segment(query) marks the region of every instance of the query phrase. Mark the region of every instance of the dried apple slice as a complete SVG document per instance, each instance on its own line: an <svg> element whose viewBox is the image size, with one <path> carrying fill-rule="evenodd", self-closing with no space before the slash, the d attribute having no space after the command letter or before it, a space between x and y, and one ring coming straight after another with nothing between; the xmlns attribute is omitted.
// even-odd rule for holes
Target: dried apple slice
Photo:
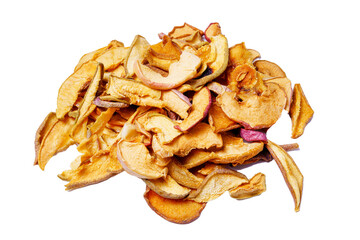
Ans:
<svg viewBox="0 0 360 240"><path fill-rule="evenodd" d="M258 130L254 130L241 128L240 131L240 135L245 141L252 142L260 141L261 142L267 142L266 132L264 131Z"/></svg>
<svg viewBox="0 0 360 240"><path fill-rule="evenodd" d="M217 198L225 192L242 184L249 182L246 176L236 171L225 168L214 168L216 169L206 176L201 185L196 191L191 192L187 199L189 199L198 202L208 202Z"/></svg>
<svg viewBox="0 0 360 240"><path fill-rule="evenodd" d="M97 69L98 63L95 61L89 61L81 66L81 67L64 81L59 90L57 100L57 105L56 114L57 118L62 119L71 109L75 103L78 98L79 93L83 88L86 85L91 82Z"/></svg>
<svg viewBox="0 0 360 240"><path fill-rule="evenodd" d="M286 77L286 75L284 71L276 64L272 62L265 60L258 60L253 63L255 67L259 72L264 74L270 77Z"/></svg>
<svg viewBox="0 0 360 240"><path fill-rule="evenodd" d="M97 91L99 87L100 81L102 80L104 72L104 68L103 64L99 63L96 70L95 74L86 92L82 102L81 103L78 110L78 115L76 119L76 123L81 123L85 117L86 117L91 105L92 105L94 100L96 96Z"/></svg>
<svg viewBox="0 0 360 240"><path fill-rule="evenodd" d="M89 128L89 132L92 134L96 134L100 132L104 129L106 125L109 121L117 109L115 108L108 108L108 109L102 112L96 120Z"/></svg>
<svg viewBox="0 0 360 240"><path fill-rule="evenodd" d="M133 76L135 74L134 67L135 62L140 61L142 61L146 57L150 50L150 45L147 40L143 37L139 35L136 35L131 45L130 45L128 54L125 59L124 64L127 78L128 77L129 78Z"/></svg>
<svg viewBox="0 0 360 240"><path fill-rule="evenodd" d="M211 43L210 43L212 48L216 49L216 60L213 62L209 64L207 72L211 72L211 73L198 79L194 79L188 82L187 84L189 84L193 90L198 90L207 83L211 81L221 75L226 69L228 64L229 54L228 44L227 40L225 36L221 34L218 35L211 38Z"/></svg>
<svg viewBox="0 0 360 240"><path fill-rule="evenodd" d="M289 114L291 118L292 124L292 138L296 138L300 137L303 133L306 126L309 123L313 116L314 112L310 105L309 104L305 96L300 84L295 84L293 94L292 101Z"/></svg>
<svg viewBox="0 0 360 240"><path fill-rule="evenodd" d="M231 197L236 199L241 200L249 198L260 195L261 194L266 191L265 175L261 173L258 173L252 177L249 181L248 183L242 184L235 188L229 190L229 193Z"/></svg>
<svg viewBox="0 0 360 240"><path fill-rule="evenodd" d="M154 71L150 68L142 64L137 60L134 65L134 70L138 78L140 78L143 83L151 88L165 90L176 88L184 83L194 77L197 72L197 70L201 63L201 59L195 55L186 51L183 51L178 62L173 63L170 67L168 76L164 77L160 74Z"/></svg>
<svg viewBox="0 0 360 240"><path fill-rule="evenodd" d="M207 84L208 89L210 90L218 95L219 95L225 92L225 91L230 92L232 91L228 88L228 87L217 82L209 82L211 83Z"/></svg>
<svg viewBox="0 0 360 240"><path fill-rule="evenodd" d="M240 43L233 46L229 49L229 67L235 67L241 65L248 64L252 64L253 61L257 55L255 52L255 57L251 50L247 49L244 42Z"/></svg>
<svg viewBox="0 0 360 240"><path fill-rule="evenodd" d="M123 63L128 53L129 49L130 48L120 47L113 47L102 54L95 59L98 62L102 63L104 66L104 70L106 71L110 71L116 69L119 65Z"/></svg>
<svg viewBox="0 0 360 240"><path fill-rule="evenodd" d="M272 78L265 81L267 83L272 82L278 84L284 91L285 92L287 101L286 102L285 109L288 113L290 111L290 107L292 96L292 89L291 82L288 78L284 77L275 77L277 78Z"/></svg>
<svg viewBox="0 0 360 240"><path fill-rule="evenodd" d="M174 89L167 91L162 91L162 94L161 99L164 103L166 108L170 110L179 115L183 119L187 117L188 115L188 111L192 105L189 100L185 95Z"/></svg>
<svg viewBox="0 0 360 240"><path fill-rule="evenodd" d="M239 123L243 126L248 129L257 129L268 128L275 124L281 115L283 109L286 103L286 97L284 91L277 84L273 83L268 83L266 89L260 96L256 94L252 93L248 93L243 95L243 101L241 102L237 101L235 92L225 92L217 97L217 101L218 101L222 109L227 116L234 121Z"/></svg>
<svg viewBox="0 0 360 240"><path fill-rule="evenodd" d="M209 125L205 123L201 122L197 124L192 128L191 128L189 132L178 137L168 144L162 144L161 147L163 149L167 152L181 157L188 155L191 150L196 149L201 149L218 148L223 146L222 135L214 133Z"/></svg>
<svg viewBox="0 0 360 240"><path fill-rule="evenodd" d="M182 199L186 197L191 192L190 188L184 187L180 185L169 175L165 176L167 177L156 179L144 179L144 181L149 188L161 196L170 199Z"/></svg>
<svg viewBox="0 0 360 240"><path fill-rule="evenodd" d="M117 146L118 150L117 155L118 159L126 172L139 178L150 179L155 179L160 178L166 175L167 169L160 167L154 163L155 160L153 156L150 155L149 151L143 143L129 142L120 139Z"/></svg>
<svg viewBox="0 0 360 240"><path fill-rule="evenodd" d="M111 156L109 151L100 151L89 159L90 160L85 162L75 169L67 170L58 175L59 178L65 181L70 182L65 186L67 191L73 190L101 182L102 182L110 178L123 171L121 166L117 159Z"/></svg>
<svg viewBox="0 0 360 240"><path fill-rule="evenodd" d="M200 215L202 211L205 207L207 203L199 203L194 201L183 199L169 199L162 197L150 189L148 187L144 193L144 197L149 206L153 211L166 220L174 223L181 224L185 224L190 223L196 220Z"/></svg>
<svg viewBox="0 0 360 240"><path fill-rule="evenodd" d="M168 174L178 183L186 187L195 189L199 187L202 181L202 179L198 177L193 174L185 167L179 162L175 159L174 159L167 165L168 167Z"/></svg>
<svg viewBox="0 0 360 240"><path fill-rule="evenodd" d="M235 137L228 134L222 134L223 142L223 148L219 150L215 151L216 157L209 160L214 163L221 164L230 164L228 163L237 164L242 164L247 160L255 156L263 150L264 144L261 142L255 142L249 143L243 142L242 138Z"/></svg>
<svg viewBox="0 0 360 240"><path fill-rule="evenodd" d="M70 131L72 130L75 120L72 118L67 116L62 120L58 120L55 122L51 116L50 122L51 120L51 125L48 129L46 134L42 137L40 145L37 149L36 158L35 162L39 165L40 169L44 170L46 165L51 158L58 153L66 150L70 146L76 142L70 137Z"/></svg>
<svg viewBox="0 0 360 240"><path fill-rule="evenodd" d="M206 117L210 108L212 102L212 98L210 90L206 87L203 87L200 91L196 92L193 97L192 105L189 116L183 120L180 124L174 127L180 131L184 132L188 131L193 127L199 122Z"/></svg>
<svg viewBox="0 0 360 240"><path fill-rule="evenodd" d="M190 25L190 24L185 23L181 26L178 26L174 27L172 31L168 33L168 36L172 38L181 38L192 35L194 33L200 31L202 34L201 30L197 29L197 28Z"/></svg>
<svg viewBox="0 0 360 240"><path fill-rule="evenodd" d="M35 146L35 158L34 165L37 165L38 163L38 155L40 147L44 137L46 136L58 121L58 120L55 113L54 112L50 112L45 118L39 127L36 133L35 138L35 142L34 140Z"/></svg>
<svg viewBox="0 0 360 240"><path fill-rule="evenodd" d="M219 23L215 22L214 23L210 23L208 27L206 29L204 33L205 37L207 41L211 42L211 37L217 36L217 35L221 34L221 28Z"/></svg>
<svg viewBox="0 0 360 240"><path fill-rule="evenodd" d="M194 149L186 156L180 160L183 166L188 169L193 168L199 166L204 163L216 158L217 156L215 152L211 151L205 151L198 149Z"/></svg>
<svg viewBox="0 0 360 240"><path fill-rule="evenodd" d="M227 131L238 128L241 126L239 124L232 120L224 113L219 104L215 101L211 106L209 110L208 117L208 121L215 133L218 133Z"/></svg>
<svg viewBox="0 0 360 240"><path fill-rule="evenodd" d="M265 145L269 151L279 167L288 187L293 197L295 205L295 211L300 211L300 206L302 194L303 186L303 176L291 156L282 148L276 144L270 141Z"/></svg>
<svg viewBox="0 0 360 240"><path fill-rule="evenodd" d="M150 113L143 116L146 120L144 124L144 126L145 130L155 132L159 138L161 144L165 144L169 143L182 134L183 133L175 128L176 124L176 123L166 116L161 114L155 113Z"/></svg>
<svg viewBox="0 0 360 240"><path fill-rule="evenodd" d="M181 50L171 39L168 35L164 35L161 42L151 46L150 53L156 57L163 59L174 60L179 60L180 56L182 51Z"/></svg>

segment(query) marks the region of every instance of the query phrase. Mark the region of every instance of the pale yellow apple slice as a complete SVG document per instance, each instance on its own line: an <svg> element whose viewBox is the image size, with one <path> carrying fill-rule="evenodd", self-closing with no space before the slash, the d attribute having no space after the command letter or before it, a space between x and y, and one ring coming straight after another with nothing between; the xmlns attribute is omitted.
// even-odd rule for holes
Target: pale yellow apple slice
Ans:
<svg viewBox="0 0 360 240"><path fill-rule="evenodd" d="M143 37L139 35L136 35L132 43L129 48L127 56L125 58L124 63L126 75L129 79L131 77L135 74L134 69L134 63L138 61L142 61L146 56L150 50L150 45L147 40Z"/></svg>
<svg viewBox="0 0 360 240"><path fill-rule="evenodd" d="M202 89L194 94L189 116L183 120L180 124L174 127L180 131L184 132L188 131L193 127L199 122L206 117L210 108L212 102L212 98L210 90L206 87L203 87Z"/></svg>
<svg viewBox="0 0 360 240"><path fill-rule="evenodd" d="M292 90L291 81L286 77L275 77L277 78L272 78L265 81L266 83L270 83L270 82L278 84L284 91L286 95L286 102L285 109L288 113L290 111L290 107L292 96Z"/></svg>
<svg viewBox="0 0 360 240"><path fill-rule="evenodd" d="M303 176L292 158L283 148L272 142L268 141L266 145L267 148L279 167L287 185L293 197L295 205L295 211L300 211L300 206L302 194L303 186Z"/></svg>
<svg viewBox="0 0 360 240"><path fill-rule="evenodd" d="M159 73L154 71L150 68L142 64L138 60L134 64L134 69L135 73L140 80L146 85L152 88L157 89L166 90L175 88L181 85L191 79L197 74L197 70L201 63L201 59L195 55L184 50L180 56L180 60L170 65L168 77L164 77Z"/></svg>
<svg viewBox="0 0 360 240"><path fill-rule="evenodd" d="M155 179L160 178L166 175L167 169L154 164L155 158L150 155L149 151L143 143L131 142L120 140L117 146L118 150L117 151L117 155L118 159L126 172L139 178L148 179Z"/></svg>
<svg viewBox="0 0 360 240"><path fill-rule="evenodd" d="M161 99L164 103L165 104L165 108L172 111L177 114L183 119L187 117L188 115L188 111L192 105L187 97L178 91L174 89L166 91L162 91L162 94Z"/></svg>
<svg viewBox="0 0 360 240"><path fill-rule="evenodd" d="M196 220L200 215L202 211L205 207L207 203L199 203L191 200L181 199L170 199L162 197L147 187L145 194L144 192L144 197L150 208L157 214L166 220L174 223L181 224L185 224L190 223Z"/></svg>
<svg viewBox="0 0 360 240"><path fill-rule="evenodd" d="M200 186L196 191L191 192L187 199L193 200L197 202L207 202L215 199L222 195L225 192L233 188L245 183L249 181L246 176L236 171L225 168L215 168L210 174L205 177Z"/></svg>
<svg viewBox="0 0 360 240"><path fill-rule="evenodd" d="M222 109L227 116L234 121L239 123L243 126L248 129L257 129L268 128L275 124L281 115L283 109L286 103L286 97L284 92L278 84L272 83L268 83L265 91L260 95L252 93L248 93L243 95L242 103L236 99L236 92L225 92L217 97L217 101L218 101Z"/></svg>
<svg viewBox="0 0 360 240"><path fill-rule="evenodd" d="M249 198L260 195L261 194L266 191L265 175L261 173L258 173L252 177L249 181L248 183L242 184L235 188L229 190L230 197L240 200Z"/></svg>
<svg viewBox="0 0 360 240"><path fill-rule="evenodd" d="M196 176L192 173L186 168L178 161L174 159L167 165L168 167L168 173L175 181L184 186L187 187L195 189L199 187L202 181L202 179Z"/></svg>
<svg viewBox="0 0 360 240"><path fill-rule="evenodd" d="M153 179L144 179L144 181L149 188L161 196L166 198L173 199L182 199L186 197L190 193L191 189L180 185L169 175L167 175L167 176L163 178Z"/></svg>

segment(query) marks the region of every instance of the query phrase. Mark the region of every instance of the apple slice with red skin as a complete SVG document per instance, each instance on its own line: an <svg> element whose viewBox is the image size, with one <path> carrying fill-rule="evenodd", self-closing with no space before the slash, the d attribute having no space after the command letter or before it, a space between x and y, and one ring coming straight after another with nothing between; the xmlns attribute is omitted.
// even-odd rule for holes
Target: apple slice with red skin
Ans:
<svg viewBox="0 0 360 240"><path fill-rule="evenodd" d="M266 132L262 130L254 130L241 128L240 130L240 134L241 138L242 138L246 141L251 142L267 142Z"/></svg>
<svg viewBox="0 0 360 240"><path fill-rule="evenodd" d="M183 132L186 132L207 116L209 110L212 102L212 98L210 90L206 87L203 87L202 89L194 94L193 99L191 110L189 116L183 120L180 124L175 126L175 128Z"/></svg>
<svg viewBox="0 0 360 240"><path fill-rule="evenodd" d="M167 77L164 77L160 74L154 71L150 68L142 64L138 60L134 64L134 69L135 73L140 80L146 85L154 89L167 90L175 88L181 85L191 79L197 74L197 70L201 63L201 59L195 55L184 50L180 56L180 60L176 62L171 64L169 68L169 73Z"/></svg>
<svg viewBox="0 0 360 240"><path fill-rule="evenodd" d="M214 23L210 23L208 27L206 29L204 33L205 37L205 39L209 42L211 42L211 37L216 36L220 34L221 34L221 28L219 24L220 23L215 22Z"/></svg>

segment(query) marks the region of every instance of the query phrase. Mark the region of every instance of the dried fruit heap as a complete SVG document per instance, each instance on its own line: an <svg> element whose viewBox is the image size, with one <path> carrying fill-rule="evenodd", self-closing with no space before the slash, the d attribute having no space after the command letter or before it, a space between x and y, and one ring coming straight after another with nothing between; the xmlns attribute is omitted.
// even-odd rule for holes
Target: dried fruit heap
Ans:
<svg viewBox="0 0 360 240"><path fill-rule="evenodd" d="M250 179L236 170L233 166L275 159L295 201L295 211L299 210L302 191L303 176L287 151L298 148L297 144L279 146L266 138L266 131L279 119L283 110L288 111L292 121L292 137L296 138L302 135L305 127L312 117L313 112L299 84L292 89L291 83L281 68L272 62L257 59L261 57L257 51L249 49L242 43L229 48L226 37L222 34L219 24L213 22L204 32L188 24L174 28L169 34L159 33L161 41L151 46L144 37L137 35L129 48L114 40L107 46L84 55L76 66L73 74L66 79L59 89L56 113L49 113L36 133L35 146L36 155L35 162L43 170L51 157L75 144L81 155L72 162L71 169L59 174L59 178L67 181L66 190L72 190L100 182L124 171L143 180L147 187L144 196L148 204L155 212L169 221L177 223L188 223L197 219L208 201L215 199L227 190L234 199L244 199L259 195L265 191L265 175L260 172Z"/></svg>

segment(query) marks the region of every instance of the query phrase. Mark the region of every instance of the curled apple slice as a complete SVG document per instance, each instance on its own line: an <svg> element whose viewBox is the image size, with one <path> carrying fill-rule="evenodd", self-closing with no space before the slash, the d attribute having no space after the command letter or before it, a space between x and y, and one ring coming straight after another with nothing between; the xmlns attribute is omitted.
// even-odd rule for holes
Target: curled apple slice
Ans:
<svg viewBox="0 0 360 240"><path fill-rule="evenodd" d="M199 122L206 117L210 108L212 101L212 97L210 91L207 87L203 87L202 89L194 94L193 101L189 116L183 120L180 124L174 127L180 131L185 132L189 130Z"/></svg>
<svg viewBox="0 0 360 240"><path fill-rule="evenodd" d="M283 148L272 142L269 140L266 146L272 156L275 160L278 166L279 167L288 187L293 197L295 205L295 211L300 211L300 206L302 194L303 186L303 176L292 158Z"/></svg>
<svg viewBox="0 0 360 240"><path fill-rule="evenodd" d="M187 117L188 115L188 111L192 104L191 104L189 100L185 95L178 91L174 89L166 91L162 91L162 94L161 99L164 103L165 104L165 108L172 111L177 114L183 119Z"/></svg>
<svg viewBox="0 0 360 240"><path fill-rule="evenodd" d="M202 211L205 207L207 203L199 203L191 200L181 199L170 199L162 197L147 187L145 194L144 192L144 197L150 208L157 214L166 220L174 223L181 224L185 224L190 223L196 220L200 215Z"/></svg>
<svg viewBox="0 0 360 240"><path fill-rule="evenodd" d="M225 168L215 168L210 174L206 176L202 182L200 187L195 191L191 192L187 198L194 201L199 202L207 202L213 200L217 198L225 192L233 188L245 183L249 182L246 176L236 171Z"/></svg>
<svg viewBox="0 0 360 240"><path fill-rule="evenodd" d="M166 198L173 199L182 199L186 197L190 193L191 189L180 185L170 176L168 174L167 176L163 178L153 179L144 179L144 181L149 188L161 196Z"/></svg>
<svg viewBox="0 0 360 240"><path fill-rule="evenodd" d="M259 72L264 74L270 77L286 77L286 75L284 71L276 64L272 62L265 60L258 60L253 63L255 67Z"/></svg>
<svg viewBox="0 0 360 240"><path fill-rule="evenodd" d="M240 200L249 198L260 195L262 193L266 191L265 175L261 173L258 173L252 177L248 183L242 184L235 188L230 190L229 191L231 197Z"/></svg>
<svg viewBox="0 0 360 240"><path fill-rule="evenodd" d="M192 173L179 162L175 159L174 159L168 164L168 168L169 172L168 173L175 181L184 186L195 189L199 187L202 181L202 179L196 176Z"/></svg>
<svg viewBox="0 0 360 240"><path fill-rule="evenodd" d="M278 84L272 83L268 83L265 91L260 95L252 93L247 93L242 96L242 100L240 103L236 98L236 92L225 92L217 97L217 101L219 102L222 109L227 116L234 121L239 123L247 129L257 129L268 128L272 126L279 118L286 103L286 97L284 91L280 88Z"/></svg>
<svg viewBox="0 0 360 240"><path fill-rule="evenodd" d="M164 77L160 74L154 71L150 68L142 64L138 60L134 64L134 70L138 78L146 85L152 88L157 89L166 90L175 88L181 85L189 80L195 76L197 72L197 70L201 63L201 59L195 55L184 50L180 56L180 60L170 65L168 77Z"/></svg>
<svg viewBox="0 0 360 240"><path fill-rule="evenodd" d="M210 42L211 47L215 49L216 51L216 59L208 65L208 70L204 71L206 72L210 72L210 74L206 75L206 74L198 79L194 79L188 82L188 83L191 87L193 90L197 90L201 88L202 86L216 78L222 74L226 69L228 64L229 56L228 42L225 36L221 34L211 37L211 44Z"/></svg>
<svg viewBox="0 0 360 240"><path fill-rule="evenodd" d="M118 150L117 151L117 155L118 159L126 172L139 178L151 179L155 179L160 178L166 175L167 169L160 167L154 163L155 159L150 155L149 151L143 143L129 142L120 140L117 146Z"/></svg>
<svg viewBox="0 0 360 240"><path fill-rule="evenodd" d="M284 91L286 95L287 100L286 102L285 109L288 113L290 111L290 107L292 96L292 89L291 82L288 78L284 77L275 77L277 78L272 78L265 81L266 83L270 83L270 82L278 84Z"/></svg>
<svg viewBox="0 0 360 240"><path fill-rule="evenodd" d="M127 77L131 77L135 74L134 69L134 63L139 60L142 61L146 56L150 50L150 45L147 40L143 37L139 35L136 35L132 43L129 48L127 56L125 58L124 63L126 75Z"/></svg>

